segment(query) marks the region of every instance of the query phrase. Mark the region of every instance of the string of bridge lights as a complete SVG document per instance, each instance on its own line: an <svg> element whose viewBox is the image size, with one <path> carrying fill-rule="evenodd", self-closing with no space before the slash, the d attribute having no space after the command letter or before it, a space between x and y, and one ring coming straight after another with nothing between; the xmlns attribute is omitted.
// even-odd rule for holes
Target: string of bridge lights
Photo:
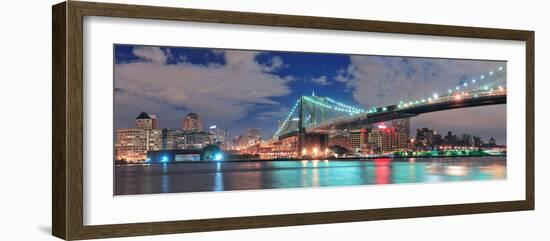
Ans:
<svg viewBox="0 0 550 241"><path fill-rule="evenodd" d="M345 104L332 99L328 97L325 98L325 99L330 102L342 107L347 108L347 109L352 110L357 113L361 113L366 111L365 110L360 108L358 108L351 106Z"/></svg>
<svg viewBox="0 0 550 241"><path fill-rule="evenodd" d="M286 119L284 120L282 124L276 132L275 132L274 136L278 136L280 132L286 125L291 118L299 104L300 103L300 99L298 99L292 108Z"/></svg>
<svg viewBox="0 0 550 241"><path fill-rule="evenodd" d="M373 107L367 110L355 107L339 102L328 97L324 97L324 99L337 106L334 106L318 101L308 96L302 96L303 99L311 103L333 110L347 113L351 115L365 113L370 114L378 112L380 108L381 112L387 111L387 107L377 108L378 107ZM397 106L399 109L411 107L415 105L426 103L426 102L431 103L445 96L439 96L439 93L434 93L431 97L410 101L400 101ZM454 89L448 89L448 96L452 96L455 91L455 99L459 99L469 94L462 89L475 84L478 82L478 78L472 78L469 82L465 82L461 85L457 85ZM274 136L278 136L279 134L285 127L291 119L298 106L300 103L300 97L294 105L288 115L274 135ZM500 78L492 81L478 87L477 90L486 91L491 94L496 90L492 87L505 78L504 76ZM496 72L504 70L504 66L499 66L496 70L492 70L487 73L488 76L493 76ZM488 77L484 74L479 76L479 80L483 80ZM497 89L503 92L504 87L500 84ZM477 92L473 97L478 97Z"/></svg>
<svg viewBox="0 0 550 241"><path fill-rule="evenodd" d="M365 112L361 109L357 108L338 102L331 99L327 97L325 97L326 100L335 104L342 107L332 106L318 101L308 96L303 96L303 98L309 102L313 103L320 106L324 107L328 109L334 110L347 113L351 115L355 114L359 114Z"/></svg>
<svg viewBox="0 0 550 241"><path fill-rule="evenodd" d="M326 100L339 106L339 107L328 105L324 103L318 101L308 96L303 96L303 99L311 103L324 107L328 109L334 110L347 113L351 115L363 113L366 112L362 109L356 108L345 104L334 100L327 97L325 97ZM278 136L280 132L284 129L291 119L294 113L300 102L299 98L284 121L277 131L275 132L274 136Z"/></svg>
<svg viewBox="0 0 550 241"><path fill-rule="evenodd" d="M479 76L479 80L476 78L471 79L469 82L465 82L461 85L457 85L454 89L453 88L447 89L448 96L452 96L455 92L455 99L460 99L464 96L468 96L468 92L463 90L463 89L475 84L480 80L484 80L487 76L485 74ZM410 107L418 104L422 104L427 102L430 103L438 100L442 97L438 93L434 93L433 95L427 98L411 101L400 101L397 107L401 109ZM482 90L491 93L495 90L493 87L494 85L505 78L505 76L485 84L477 88L477 90ZM496 70L492 70L488 72L488 76L493 76L497 72L504 70L504 66L499 66ZM504 87L502 85L498 85L498 90L503 91ZM478 97L477 92L473 97Z"/></svg>

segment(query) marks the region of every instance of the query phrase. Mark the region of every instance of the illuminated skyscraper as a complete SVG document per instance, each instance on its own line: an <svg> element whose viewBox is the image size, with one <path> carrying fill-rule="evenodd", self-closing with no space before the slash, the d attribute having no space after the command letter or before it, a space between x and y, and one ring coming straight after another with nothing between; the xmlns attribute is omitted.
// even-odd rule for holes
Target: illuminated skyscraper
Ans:
<svg viewBox="0 0 550 241"><path fill-rule="evenodd" d="M202 124L200 121L198 114L191 112L185 117L182 123L182 129L186 131L193 132L198 132L202 131Z"/></svg>
<svg viewBox="0 0 550 241"><path fill-rule="evenodd" d="M404 118L402 119L396 119L391 121L391 126L394 130L396 133L400 133L405 135L407 140L410 134L410 118Z"/></svg>
<svg viewBox="0 0 550 241"><path fill-rule="evenodd" d="M182 130L162 129L162 139L161 141L163 150L196 150L204 148L207 145L211 143L210 138L210 134L205 132L191 132Z"/></svg>
<svg viewBox="0 0 550 241"><path fill-rule="evenodd" d="M386 152L392 150L392 132L393 132L392 128L385 125L385 123L381 123L377 125L377 128L373 128L370 133L369 131L368 138L368 142L371 149L376 153L381 153Z"/></svg>
<svg viewBox="0 0 550 241"><path fill-rule="evenodd" d="M404 118L402 119L396 119L391 121L392 138L392 149L406 149L409 143L410 127L410 118Z"/></svg>
<svg viewBox="0 0 550 241"><path fill-rule="evenodd" d="M224 129L220 128L215 125L213 125L209 127L209 134L211 135L210 138L212 143L215 144L219 145L225 148L226 147L228 146L229 142L229 138L228 131Z"/></svg>
<svg viewBox="0 0 550 241"><path fill-rule="evenodd" d="M157 123L157 118L155 114L149 114L150 117L152 121L152 129L157 129L158 124Z"/></svg>
<svg viewBox="0 0 550 241"><path fill-rule="evenodd" d="M360 150L365 148L367 143L367 137L368 133L366 129L357 129L359 130L354 130L350 131L348 139L348 147L353 150L356 151Z"/></svg>
<svg viewBox="0 0 550 241"><path fill-rule="evenodd" d="M150 130L139 128L125 128L116 130L115 155L115 160L119 160L129 162L138 162L145 161L146 156L148 151L155 150L162 150L162 130L158 129L148 129Z"/></svg>

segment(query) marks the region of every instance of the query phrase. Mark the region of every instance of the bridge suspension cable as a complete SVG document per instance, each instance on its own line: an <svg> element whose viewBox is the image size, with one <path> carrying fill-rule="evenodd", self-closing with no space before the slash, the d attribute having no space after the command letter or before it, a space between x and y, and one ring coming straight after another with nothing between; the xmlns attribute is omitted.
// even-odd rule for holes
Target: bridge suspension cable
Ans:
<svg viewBox="0 0 550 241"><path fill-rule="evenodd" d="M278 136L282 133L281 132L285 127L291 119L293 115L300 103L300 98L298 98L298 99L295 103L288 115L276 132L275 132L274 136Z"/></svg>
<svg viewBox="0 0 550 241"><path fill-rule="evenodd" d="M454 87L449 89L447 95L441 95L435 93L428 97L415 100L405 101L401 100L397 106L398 109L411 107L420 104L436 102L440 100L447 100L456 97L457 100L460 100L462 95L468 96L471 92L474 98L479 96L477 95L484 95L486 91L491 96L496 85L499 90L504 91L506 80L506 75L498 74L503 72L504 66L500 66L495 69L488 72ZM367 110L359 108L340 102L328 97L323 97L315 96L312 92L312 96L301 96L294 105L286 118L274 134L274 137L280 136L287 127L291 124L290 122L298 107L302 107L304 101L326 109L348 114L352 116L359 114L373 114L373 113L389 111L388 107L377 108L379 107L373 107ZM313 115L309 114L305 119L305 121L298 117L298 121L300 121L306 125L311 121ZM481 82L486 80L490 80L482 84ZM491 78L497 76L496 80ZM482 93L478 91L484 91Z"/></svg>
<svg viewBox="0 0 550 241"><path fill-rule="evenodd" d="M488 82L481 85L479 82L485 80L489 79L493 76L497 75L497 73L501 73L505 70L503 66L498 66L495 70L491 70L487 73L480 75L479 77L473 78L469 81L465 81L460 85L458 85L453 88L449 88L446 95L440 95L436 93L429 97L411 101L400 101L397 108L407 108L417 104L430 103L434 101L438 101L439 99L451 96L457 96L468 95L469 92L488 91L492 93L494 86L498 86L498 89L503 90L505 87L506 75L501 76ZM470 89L467 87L478 87L476 88Z"/></svg>

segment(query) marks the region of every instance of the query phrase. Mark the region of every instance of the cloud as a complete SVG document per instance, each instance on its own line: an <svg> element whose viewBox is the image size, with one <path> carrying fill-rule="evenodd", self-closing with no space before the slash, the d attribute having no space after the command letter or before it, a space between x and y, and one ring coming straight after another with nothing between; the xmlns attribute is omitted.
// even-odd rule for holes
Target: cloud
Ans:
<svg viewBox="0 0 550 241"><path fill-rule="evenodd" d="M280 107L267 111L262 112L256 115L256 120L261 121L271 121L280 119L288 114L290 110L289 108L284 106L280 106Z"/></svg>
<svg viewBox="0 0 550 241"><path fill-rule="evenodd" d="M312 78L311 81L312 82L316 84L321 86L325 86L331 84L328 81L327 77L325 76L321 76L317 78Z"/></svg>
<svg viewBox="0 0 550 241"><path fill-rule="evenodd" d="M335 77L333 78L337 81L344 83L350 83L354 80L356 75L358 75L356 66L353 64L351 64L346 68L338 70Z"/></svg>
<svg viewBox="0 0 550 241"><path fill-rule="evenodd" d="M116 111L117 119L129 121L127 115L131 118L140 111L146 111L157 114L159 120L169 120L173 127L189 111L197 112L202 119L218 124L227 124L247 116L248 112L259 105L279 105L271 98L288 95L291 91L287 84L293 80L292 76L280 76L266 72L266 65L259 64L255 59L259 52L247 51L223 51L226 60L224 65L218 64L201 65L184 62L180 62L176 64L166 64L171 52L157 48L146 48L136 47L134 51L143 61L115 65L115 88L121 90L116 93L115 102L117 109L125 109L124 113ZM274 70L284 65L283 59L273 57L267 67ZM165 125L161 127L170 127Z"/></svg>
<svg viewBox="0 0 550 241"><path fill-rule="evenodd" d="M288 67L288 65L284 64L284 63L281 57L277 56L273 56L271 59L270 58L264 66L263 64L263 70L267 72L273 72L280 69L284 67Z"/></svg>
<svg viewBox="0 0 550 241"><path fill-rule="evenodd" d="M337 71L334 79L345 84L347 88L351 90L355 100L364 106L377 106L393 104L397 103L401 100L410 100L430 96L434 93L444 94L449 89L461 83L466 79L486 73L490 70L504 64L504 62L424 58L396 57L370 56L350 56L351 61L350 65Z"/></svg>
<svg viewBox="0 0 550 241"><path fill-rule="evenodd" d="M142 60L151 61L155 63L166 63L169 57L171 57L171 53L169 49L165 50L160 49L162 48L156 47L144 47L140 46L138 47L134 47L133 50L133 54L142 59Z"/></svg>

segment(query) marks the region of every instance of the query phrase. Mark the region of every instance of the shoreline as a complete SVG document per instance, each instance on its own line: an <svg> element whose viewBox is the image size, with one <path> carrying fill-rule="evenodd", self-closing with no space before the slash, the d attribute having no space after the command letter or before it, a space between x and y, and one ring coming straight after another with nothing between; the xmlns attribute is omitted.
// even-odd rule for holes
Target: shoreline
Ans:
<svg viewBox="0 0 550 241"><path fill-rule="evenodd" d="M338 158L324 158L314 159L310 158L304 159L296 158L274 159L246 159L236 160L214 161L182 161L178 162L158 163L139 163L115 164L115 166L125 166L148 165L153 165L176 164L188 164L193 163L197 164L212 163L229 163L236 162L234 163L243 162L260 162L283 161L323 161L327 160L332 161L372 161L375 159L390 159L397 162L404 162L409 159L414 158L454 158L461 157L459 158L480 157L505 157L508 155L473 155L463 156L459 155L445 156L435 156L427 155L425 156L410 156L388 157L360 157ZM424 162L422 159L418 162Z"/></svg>

